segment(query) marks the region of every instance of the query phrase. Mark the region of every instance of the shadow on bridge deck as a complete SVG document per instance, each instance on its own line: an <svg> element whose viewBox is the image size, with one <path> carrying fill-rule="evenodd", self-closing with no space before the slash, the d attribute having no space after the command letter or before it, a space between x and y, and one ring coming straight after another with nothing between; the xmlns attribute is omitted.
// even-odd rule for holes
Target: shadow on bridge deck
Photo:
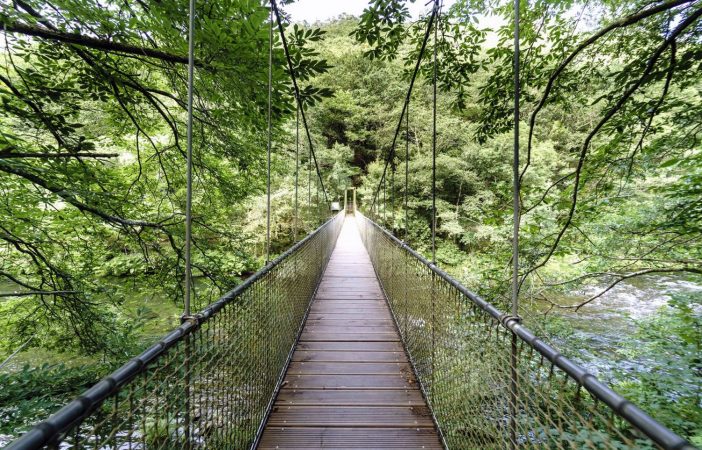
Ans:
<svg viewBox="0 0 702 450"><path fill-rule="evenodd" d="M309 315L283 384L267 423L259 449L307 448L404 448L442 448L429 411L412 371L369 257L363 245L353 216L348 216L311 306Z"/></svg>

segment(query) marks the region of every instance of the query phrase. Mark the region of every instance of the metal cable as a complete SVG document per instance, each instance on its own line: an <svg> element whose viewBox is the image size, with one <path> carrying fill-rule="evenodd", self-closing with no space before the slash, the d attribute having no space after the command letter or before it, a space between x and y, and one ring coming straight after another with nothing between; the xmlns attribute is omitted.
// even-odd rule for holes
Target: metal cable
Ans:
<svg viewBox="0 0 702 450"><path fill-rule="evenodd" d="M438 16L439 0L435 0L434 7L437 24L434 27L433 69L433 109L432 148L432 263L436 263L436 201L436 160L437 150L436 146L437 142L437 60L438 38Z"/></svg>
<svg viewBox="0 0 702 450"><path fill-rule="evenodd" d="M294 223L293 242L297 242L298 222L298 209L298 194L299 172L299 105L296 108L296 139L295 162L295 182L294 205Z"/></svg>
<svg viewBox="0 0 702 450"><path fill-rule="evenodd" d="M194 73L194 44L195 0L189 0L189 7L188 46L188 74L187 97L187 133L186 166L186 212L185 225L185 282L184 317L191 316L192 265L191 260L192 224L192 152L193 118L193 95Z"/></svg>
<svg viewBox="0 0 702 450"><path fill-rule="evenodd" d="M388 166L392 157L394 156L397 139L402 126L403 118L406 112L416 78L418 74L419 70L434 21L437 11L433 7L431 16L430 16L420 50L413 72L397 126L394 135L390 151L388 154L382 175L375 192L370 210L373 211L376 204L381 186L385 178Z"/></svg>
<svg viewBox="0 0 702 450"><path fill-rule="evenodd" d="M520 50L519 45L519 14L520 0L514 0L514 25L515 29L514 36L514 57L513 61L514 71L514 142L513 165L513 256L512 291L512 313L515 317L519 315L518 301L519 279L518 281L519 265L518 251L519 247L520 191L519 168L519 111L520 93L519 54Z"/></svg>
<svg viewBox="0 0 702 450"><path fill-rule="evenodd" d="M406 137L405 160L405 175L404 198L405 220L405 242L408 242L409 226L408 202L409 194L408 188L409 174L409 125L410 103L408 100L405 117L406 121Z"/></svg>
<svg viewBox="0 0 702 450"><path fill-rule="evenodd" d="M289 71L293 84L295 97L302 119L311 153L324 196L325 203L329 204L328 197L319 166L313 147L313 143L307 122L305 112L301 101L300 92L294 70L294 66L290 55L287 41L277 5L275 0L271 0L271 4L272 10L275 15L279 30Z"/></svg>
<svg viewBox="0 0 702 450"><path fill-rule="evenodd" d="M519 248L519 222L520 206L519 195L520 191L519 168L519 100L520 96L519 63L519 26L520 0L514 0L514 56L513 60L514 80L514 137L513 160L513 240L513 252L512 259L513 263L512 274L512 316L518 320L519 314L518 296L519 282L518 278L519 268L518 252ZM514 449L518 446L517 438L518 434L517 425L519 390L518 345L517 337L514 333L511 337L510 356L510 447Z"/></svg>
<svg viewBox="0 0 702 450"><path fill-rule="evenodd" d="M393 159L391 167L392 167L390 179L390 188L391 218L392 227L394 230L395 216L395 176L396 168L394 158Z"/></svg>
<svg viewBox="0 0 702 450"><path fill-rule="evenodd" d="M267 141L267 216L266 239L266 265L270 260L270 240L271 218L271 161L272 139L272 82L273 60L273 11L271 10L269 14L270 23L269 24L269 62L268 69L268 100L267 123L268 132Z"/></svg>

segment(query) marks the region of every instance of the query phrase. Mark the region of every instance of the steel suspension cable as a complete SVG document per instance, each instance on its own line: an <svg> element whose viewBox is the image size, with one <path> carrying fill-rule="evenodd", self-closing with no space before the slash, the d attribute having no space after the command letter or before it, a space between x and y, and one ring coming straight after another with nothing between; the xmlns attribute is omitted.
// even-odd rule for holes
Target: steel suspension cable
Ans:
<svg viewBox="0 0 702 450"><path fill-rule="evenodd" d="M372 211L376 205L381 187L386 175L389 164L395 153L396 144L402 125L403 119L407 109L411 95L420 67L432 29L437 12L438 12L436 7L434 7L430 16L417 60L413 72L398 123L394 135L390 151L387 158L381 178L375 191L370 210ZM436 4L439 0L434 0Z"/></svg>
<svg viewBox="0 0 702 450"><path fill-rule="evenodd" d="M300 94L300 92L294 70L294 66L290 55L287 41L277 5L275 0L270 0L272 10L275 15L283 47L287 62L288 68L293 84L295 97L302 119L311 153L324 197L325 203L329 203L327 194L317 159L308 125Z"/></svg>
<svg viewBox="0 0 702 450"><path fill-rule="evenodd" d="M192 164L193 120L194 72L194 45L195 23L195 0L189 0L188 49L187 121L186 156L186 210L185 233L185 290L183 322L190 320L191 316L192 268L191 254L192 238ZM191 407L191 378L192 339L190 335L185 338L184 353L184 400L185 405L184 428L185 448L188 450L192 449L191 431L192 421L190 413Z"/></svg>
<svg viewBox="0 0 702 450"><path fill-rule="evenodd" d="M520 199L519 158L519 119L520 115L519 111L520 93L520 69L519 54L520 50L519 37L519 14L520 0L514 0L514 57L513 61L514 71L514 120L513 177L513 254L512 281L512 313L516 318L519 314L518 296L519 286L519 260L518 256L519 244Z"/></svg>
<svg viewBox="0 0 702 450"><path fill-rule="evenodd" d="M434 27L433 69L433 108L432 119L433 123L432 130L432 229L432 262L436 265L436 226L437 222L436 217L436 172L437 140L437 71L438 37L438 14L439 0L436 0L434 4L436 19L436 23Z"/></svg>
<svg viewBox="0 0 702 450"><path fill-rule="evenodd" d="M405 226L405 242L408 242L409 225L408 214L408 200L409 194L408 190L409 172L409 125L410 103L408 100L405 117L406 121L406 136L405 159L405 179L404 192Z"/></svg>
<svg viewBox="0 0 702 450"><path fill-rule="evenodd" d="M395 215L395 175L396 169L394 157L391 166L390 187L391 217L392 226L394 229Z"/></svg>
<svg viewBox="0 0 702 450"><path fill-rule="evenodd" d="M298 195L299 173L299 106L296 105L296 139L295 162L295 181L294 204L294 221L293 242L297 242L298 220Z"/></svg>
<svg viewBox="0 0 702 450"><path fill-rule="evenodd" d="M271 219L271 162L272 140L272 82L273 60L273 15L272 10L269 14L269 44L268 79L268 99L267 122L267 210L266 243L266 265L270 260L270 241Z"/></svg>
<svg viewBox="0 0 702 450"><path fill-rule="evenodd" d="M193 113L194 59L194 46L195 0L189 0L188 48L187 114L186 172L186 176L185 247L185 285L184 308L184 317L189 317L191 313L192 271L191 252L192 230L192 157Z"/></svg>
<svg viewBox="0 0 702 450"><path fill-rule="evenodd" d="M519 260L518 256L519 244L520 198L519 159L519 133L520 67L519 17L520 13L520 0L514 0L514 54L513 61L514 83L514 136L513 159L513 210L512 263L512 317L519 322L519 306L518 302L519 290ZM510 399L509 403L510 415L510 447L515 450L518 446L517 439L517 422L519 391L518 352L517 334L512 334L510 350Z"/></svg>

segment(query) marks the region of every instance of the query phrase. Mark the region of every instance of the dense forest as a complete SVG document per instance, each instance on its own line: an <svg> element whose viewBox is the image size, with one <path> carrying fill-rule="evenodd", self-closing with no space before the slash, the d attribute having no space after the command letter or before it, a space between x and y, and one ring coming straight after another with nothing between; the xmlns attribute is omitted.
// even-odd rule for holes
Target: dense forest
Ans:
<svg viewBox="0 0 702 450"><path fill-rule="evenodd" d="M187 2L0 0L2 33L0 85L0 435L15 436L179 323L183 302L187 48ZM535 0L521 3L521 140L520 297L525 323L544 333L566 353L591 368L662 423L702 446L702 12L700 0ZM391 147L414 63L420 53L427 17L411 18L404 0L372 0L362 15L309 25L287 16L286 33L327 200L342 201L347 188L357 188L359 207L424 255L431 254L432 120L434 53L437 85L437 264L489 301L504 307L509 302L512 216L512 2L459 0L441 9L436 41L430 40L394 151ZM269 8L258 1L198 2L195 54L193 245L196 307L204 307L260 268L265 262ZM273 171L271 212L273 253L280 253L330 215L296 107L283 50L275 36L272 78ZM627 287L634 297L625 311L614 296ZM617 336L599 347L592 336L603 330ZM377 190L387 160L390 164L382 192Z"/></svg>

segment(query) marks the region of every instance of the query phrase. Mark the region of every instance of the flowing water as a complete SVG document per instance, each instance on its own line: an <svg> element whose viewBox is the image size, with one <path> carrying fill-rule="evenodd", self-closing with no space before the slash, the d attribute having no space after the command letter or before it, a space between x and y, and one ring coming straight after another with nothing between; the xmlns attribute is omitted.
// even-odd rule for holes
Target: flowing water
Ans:
<svg viewBox="0 0 702 450"><path fill-rule="evenodd" d="M652 361L643 361L629 360L623 352L623 343L636 344L636 332L642 322L654 317L667 307L672 296L682 294L702 296L702 280L694 280L672 276L649 275L626 280L578 311L568 310L555 310L551 313L563 318L572 330L572 334L558 339L557 344L562 350L575 349L568 354L585 366L592 372L606 379L613 368L629 371L646 370ZM568 295L552 294L548 297L561 304L575 305L601 292L609 284L599 283L572 292Z"/></svg>

